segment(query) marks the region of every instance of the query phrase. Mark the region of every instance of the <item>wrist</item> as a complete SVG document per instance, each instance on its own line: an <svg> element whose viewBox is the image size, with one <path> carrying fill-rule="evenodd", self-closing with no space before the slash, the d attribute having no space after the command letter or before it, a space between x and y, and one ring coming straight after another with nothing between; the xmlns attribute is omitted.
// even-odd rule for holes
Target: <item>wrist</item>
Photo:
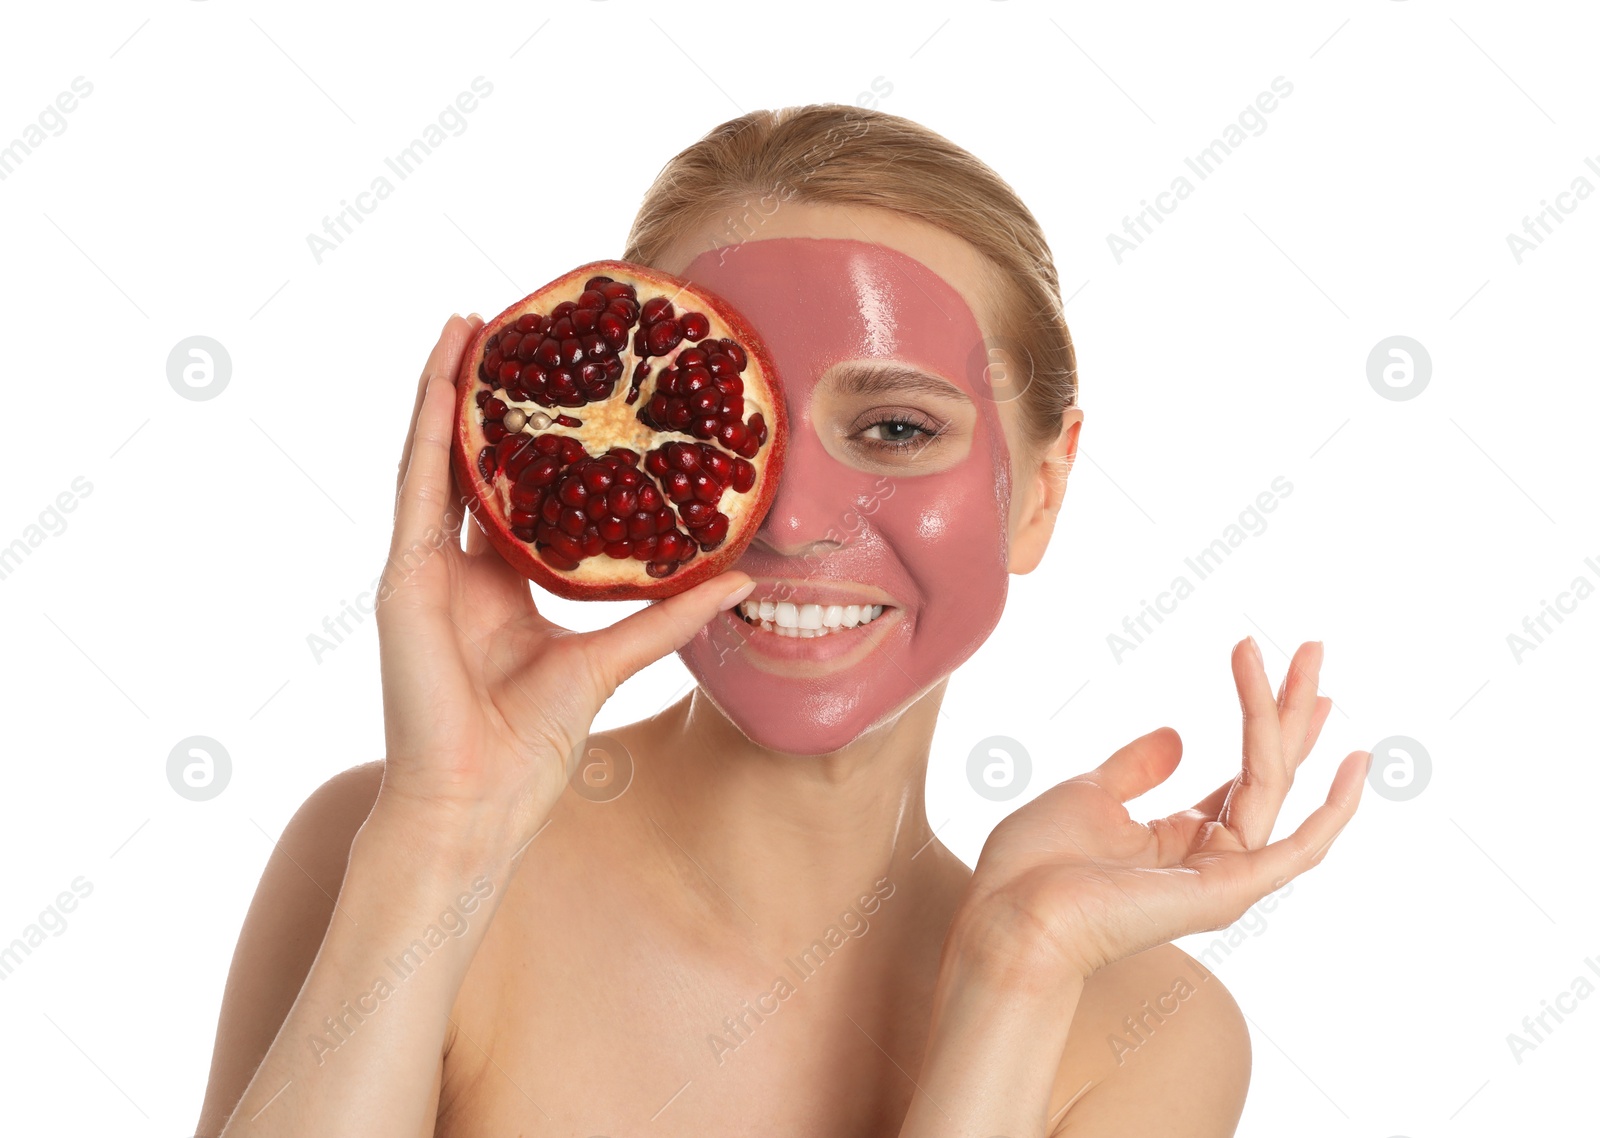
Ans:
<svg viewBox="0 0 1600 1138"><path fill-rule="evenodd" d="M519 836L505 810L465 809L414 802L383 788L356 837L351 856L358 850L370 853L424 879L457 880L479 873L488 873L497 881L506 877L513 856L527 840Z"/></svg>
<svg viewBox="0 0 1600 1138"><path fill-rule="evenodd" d="M1082 956L1063 940L1058 930L1024 907L1012 903L1000 895L992 895L979 901L968 901L958 909L946 938L945 959L969 976L1003 989L1043 994L1067 987L1080 987L1094 970L1082 962Z"/></svg>

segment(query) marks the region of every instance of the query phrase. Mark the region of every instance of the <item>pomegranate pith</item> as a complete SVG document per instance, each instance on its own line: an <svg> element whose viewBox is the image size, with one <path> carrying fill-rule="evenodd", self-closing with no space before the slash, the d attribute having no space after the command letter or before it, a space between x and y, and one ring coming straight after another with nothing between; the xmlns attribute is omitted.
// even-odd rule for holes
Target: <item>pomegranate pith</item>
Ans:
<svg viewBox="0 0 1600 1138"><path fill-rule="evenodd" d="M728 568L752 539L768 508L783 464L787 427L781 382L765 347L737 310L711 292L647 267L614 260L582 265L489 320L468 347L457 381L458 409L453 450L457 478L490 541L511 565L555 594L574 599L649 599L678 593Z"/></svg>

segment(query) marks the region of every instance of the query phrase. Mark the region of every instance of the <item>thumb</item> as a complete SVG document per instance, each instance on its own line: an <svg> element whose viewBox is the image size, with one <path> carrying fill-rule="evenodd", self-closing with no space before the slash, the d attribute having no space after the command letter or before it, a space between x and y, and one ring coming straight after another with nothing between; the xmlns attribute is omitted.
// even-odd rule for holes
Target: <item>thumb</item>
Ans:
<svg viewBox="0 0 1600 1138"><path fill-rule="evenodd" d="M1163 782L1175 770L1182 751L1181 739L1176 731L1168 727L1162 727L1136 739L1121 748L1095 769L1078 776L1077 780L1096 784L1124 804Z"/></svg>
<svg viewBox="0 0 1600 1138"><path fill-rule="evenodd" d="M615 624L586 635L585 651L593 673L606 687L608 695L636 672L688 643L713 617L739 603L754 590L754 581L741 572L726 572L686 591L652 604Z"/></svg>

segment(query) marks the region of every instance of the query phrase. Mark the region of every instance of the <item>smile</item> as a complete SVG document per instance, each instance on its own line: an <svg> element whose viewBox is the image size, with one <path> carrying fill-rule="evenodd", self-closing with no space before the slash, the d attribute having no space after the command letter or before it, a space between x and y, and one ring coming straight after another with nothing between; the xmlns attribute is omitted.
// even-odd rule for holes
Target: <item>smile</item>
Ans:
<svg viewBox="0 0 1600 1138"><path fill-rule="evenodd" d="M806 639L830 636L866 626L883 615L887 607L880 604L824 604L752 599L741 603L736 611L747 624L781 636Z"/></svg>

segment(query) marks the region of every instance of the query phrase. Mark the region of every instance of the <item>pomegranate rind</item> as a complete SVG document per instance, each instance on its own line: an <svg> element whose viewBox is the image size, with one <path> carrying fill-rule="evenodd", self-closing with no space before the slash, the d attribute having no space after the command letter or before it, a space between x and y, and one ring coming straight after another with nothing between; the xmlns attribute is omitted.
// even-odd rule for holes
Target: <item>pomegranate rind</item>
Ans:
<svg viewBox="0 0 1600 1138"><path fill-rule="evenodd" d="M451 452L458 493L499 555L518 572L554 595L573 600L654 600L682 593L730 568L752 541L771 505L786 456L789 422L782 382L767 345L735 307L709 289L650 267L617 260L600 260L576 268L514 303L484 325L467 345L456 379L457 400ZM527 312L546 313L556 303L580 293L583 282L599 274L640 286L641 303L645 286L671 298L678 308L703 312L712 324L707 339L730 338L744 348L748 360L743 373L747 410L761 411L767 422L767 441L750 461L758 471L753 493L724 492L723 500L730 504L728 538L711 552L700 552L665 579L648 577L643 561L592 557L579 562L577 570L561 571L545 563L532 546L511 533L507 521L505 487L483 479L476 457L486 444L474 395L479 388L477 370L489 337ZM604 407L614 422L633 415L646 401L663 364L691 344L687 341L668 356L651 358L656 365L637 403L624 406L622 397L628 386L628 368L610 400L574 408L549 408L551 414L565 411L582 417ZM658 439L656 445L670 441L700 441L678 431L653 432L637 423L637 429ZM582 429L551 429L543 433L584 435ZM629 446L626 437L608 445Z"/></svg>

